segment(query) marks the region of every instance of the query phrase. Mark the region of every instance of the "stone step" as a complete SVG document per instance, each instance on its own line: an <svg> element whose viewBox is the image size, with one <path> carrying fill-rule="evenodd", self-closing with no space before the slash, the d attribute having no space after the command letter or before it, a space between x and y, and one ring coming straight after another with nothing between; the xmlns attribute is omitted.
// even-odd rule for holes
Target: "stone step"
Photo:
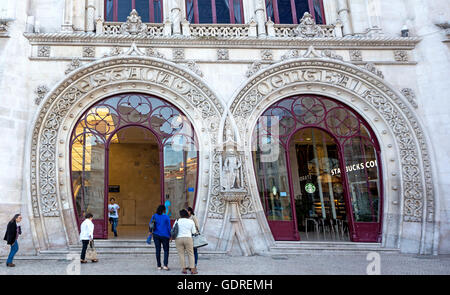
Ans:
<svg viewBox="0 0 450 295"><path fill-rule="evenodd" d="M274 246L270 247L269 253L277 254L305 254L313 252L347 252L351 253L360 252L372 252L395 253L400 253L400 249L387 248L381 247L381 243L366 243L344 242L309 242L276 242Z"/></svg>

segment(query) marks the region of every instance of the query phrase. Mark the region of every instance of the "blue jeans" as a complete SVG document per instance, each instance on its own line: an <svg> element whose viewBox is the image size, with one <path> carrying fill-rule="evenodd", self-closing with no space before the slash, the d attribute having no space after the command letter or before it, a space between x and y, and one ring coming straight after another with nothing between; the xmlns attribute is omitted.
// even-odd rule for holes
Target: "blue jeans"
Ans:
<svg viewBox="0 0 450 295"><path fill-rule="evenodd" d="M198 254L198 248L194 248L194 255L195 261L195 265L197 268Z"/></svg>
<svg viewBox="0 0 450 295"><path fill-rule="evenodd" d="M161 268L161 260L160 256L161 252L161 244L162 244L164 251L164 266L168 267L169 249L169 238L160 236L153 234L153 239L155 244L156 252L157 266Z"/></svg>
<svg viewBox="0 0 450 295"><path fill-rule="evenodd" d="M7 259L7 264L11 264L13 261L13 259L16 253L18 252L19 248L18 242L17 239L13 245L11 245L11 248L10 253Z"/></svg>
<svg viewBox="0 0 450 295"><path fill-rule="evenodd" d="M111 225L112 223L112 231L113 231L115 236L117 236L117 232L118 218L111 218L112 222Z"/></svg>

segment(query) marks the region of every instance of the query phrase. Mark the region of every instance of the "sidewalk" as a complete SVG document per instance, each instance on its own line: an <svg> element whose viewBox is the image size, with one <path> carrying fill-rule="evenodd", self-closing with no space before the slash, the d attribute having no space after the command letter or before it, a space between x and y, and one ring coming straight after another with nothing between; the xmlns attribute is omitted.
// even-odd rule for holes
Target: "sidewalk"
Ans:
<svg viewBox="0 0 450 295"><path fill-rule="evenodd" d="M200 255L198 266L199 274L204 275L270 275L274 274L283 275L329 275L333 274L346 275L365 275L367 267L372 262L367 260L366 253L341 253L337 254L323 253L316 253L300 255L255 256L247 257L226 255L209 257ZM169 260L170 271L156 270L155 255L121 255L101 257L99 263L78 264L81 275L179 275L180 271L177 253L171 253ZM425 256L398 254L390 254L380 253L380 269L382 275L450 275L450 255L432 256ZM61 260L19 259L15 260L16 267L7 269L4 259L0 259L0 275L65 275L69 266L72 261L60 259ZM73 261L72 267L78 263L78 259Z"/></svg>

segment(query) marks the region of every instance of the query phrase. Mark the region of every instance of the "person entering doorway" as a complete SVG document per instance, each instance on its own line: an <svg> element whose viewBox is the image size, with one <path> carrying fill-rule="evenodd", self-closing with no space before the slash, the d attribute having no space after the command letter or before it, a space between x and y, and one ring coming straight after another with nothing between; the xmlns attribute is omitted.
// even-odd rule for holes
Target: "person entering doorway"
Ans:
<svg viewBox="0 0 450 295"><path fill-rule="evenodd" d="M113 198L110 199L110 203L108 206L108 214L109 220L111 224L111 229L114 234L115 237L117 237L117 230L118 220L119 218L118 211L120 208L120 206L119 205L115 203L115 199Z"/></svg>

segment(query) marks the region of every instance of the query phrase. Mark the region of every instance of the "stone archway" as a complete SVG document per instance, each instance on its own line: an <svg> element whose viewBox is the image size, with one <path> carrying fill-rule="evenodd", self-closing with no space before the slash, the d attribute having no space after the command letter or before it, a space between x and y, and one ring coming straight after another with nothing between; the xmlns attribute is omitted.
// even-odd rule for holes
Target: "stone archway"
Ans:
<svg viewBox="0 0 450 295"><path fill-rule="evenodd" d="M197 132L200 145L207 147L216 143L220 118L224 110L224 104L212 90L196 75L168 61L149 57L121 56L103 59L83 67L73 72L49 92L40 107L35 117L30 137L30 168L28 178L30 182L29 199L31 206L33 235L36 248L41 250L65 247L78 242L78 233L73 212L69 159L69 148L70 134L80 115L94 103L108 96L129 92L139 92L157 96L170 102L186 114ZM199 215L204 214L210 192L209 179L199 175L198 181L197 210ZM200 163L199 171L211 170L210 151L206 148L199 151Z"/></svg>
<svg viewBox="0 0 450 295"><path fill-rule="evenodd" d="M358 112L370 125L380 142L385 182L384 192L385 196L383 226L383 247L398 248L405 252L427 254L437 253L435 219L435 201L431 163L426 136L416 115L408 104L406 99L379 77L357 66L340 61L329 59L316 59L294 59L278 63L256 73L236 94L229 107L245 148L246 173L251 193L247 197L247 203L252 203L264 238L269 245L273 242L266 220L262 216L254 170L251 159L250 142L251 134L259 117L266 108L275 102L291 95L306 94L318 94L339 100Z"/></svg>

